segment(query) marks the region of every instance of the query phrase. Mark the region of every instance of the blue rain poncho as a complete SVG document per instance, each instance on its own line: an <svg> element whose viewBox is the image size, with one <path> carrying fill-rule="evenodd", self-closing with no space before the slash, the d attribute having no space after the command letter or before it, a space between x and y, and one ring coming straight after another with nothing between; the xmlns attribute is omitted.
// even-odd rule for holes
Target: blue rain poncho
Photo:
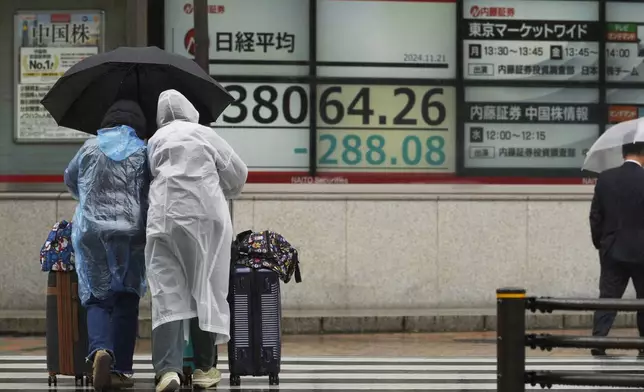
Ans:
<svg viewBox="0 0 644 392"><path fill-rule="evenodd" d="M145 144L129 124L135 125L139 129L144 129L145 120L138 105L128 101L119 101L109 110L103 123L112 127L99 130L97 137L87 140L70 163L65 172L65 182L73 196L79 201L74 216L72 238L79 281L79 296L84 305L92 295L99 300L108 298L112 293L131 292L143 296L146 288L144 251L146 240L145 232L150 178Z"/></svg>

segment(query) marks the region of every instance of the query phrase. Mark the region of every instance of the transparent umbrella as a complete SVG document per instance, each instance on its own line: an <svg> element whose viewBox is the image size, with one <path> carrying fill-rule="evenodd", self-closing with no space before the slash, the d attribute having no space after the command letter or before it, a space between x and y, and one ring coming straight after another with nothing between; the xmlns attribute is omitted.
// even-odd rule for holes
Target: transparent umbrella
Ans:
<svg viewBox="0 0 644 392"><path fill-rule="evenodd" d="M604 132L592 146L589 150L585 159L582 169L593 172L599 173L606 170L623 165L622 149L622 145L637 142L644 142L644 117L636 119L622 122L613 126Z"/></svg>

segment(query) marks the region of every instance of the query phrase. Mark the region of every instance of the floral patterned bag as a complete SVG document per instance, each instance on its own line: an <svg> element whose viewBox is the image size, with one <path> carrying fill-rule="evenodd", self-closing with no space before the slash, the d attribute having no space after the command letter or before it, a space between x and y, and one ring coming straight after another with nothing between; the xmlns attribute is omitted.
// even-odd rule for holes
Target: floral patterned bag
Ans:
<svg viewBox="0 0 644 392"><path fill-rule="evenodd" d="M40 258L41 270L45 272L54 271L71 271L75 269L74 251L71 239L72 233L72 223L65 220L62 220L53 226L40 252Z"/></svg>
<svg viewBox="0 0 644 392"><path fill-rule="evenodd" d="M243 265L250 268L267 268L276 272L285 283L288 283L294 274L296 283L300 283L302 279L300 269L298 252L281 234L268 230L260 232L254 232L250 230L238 234L233 244L231 256L233 265Z"/></svg>

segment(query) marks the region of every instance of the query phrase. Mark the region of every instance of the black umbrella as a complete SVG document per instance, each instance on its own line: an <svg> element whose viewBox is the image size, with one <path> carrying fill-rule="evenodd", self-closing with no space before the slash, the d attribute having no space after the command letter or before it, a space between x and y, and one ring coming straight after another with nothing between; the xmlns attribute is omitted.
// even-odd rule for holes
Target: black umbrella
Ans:
<svg viewBox="0 0 644 392"><path fill-rule="evenodd" d="M234 99L230 94L191 59L164 51L156 47L146 47L140 48L122 47L115 50L86 58L69 69L56 83L41 102L59 125L92 134L96 133L107 110L116 100L125 98L138 101L144 112L148 123L148 134L152 135L156 129L157 100L161 92L168 89L174 89L186 96L199 112L201 124L207 125L215 121L219 116Z"/></svg>

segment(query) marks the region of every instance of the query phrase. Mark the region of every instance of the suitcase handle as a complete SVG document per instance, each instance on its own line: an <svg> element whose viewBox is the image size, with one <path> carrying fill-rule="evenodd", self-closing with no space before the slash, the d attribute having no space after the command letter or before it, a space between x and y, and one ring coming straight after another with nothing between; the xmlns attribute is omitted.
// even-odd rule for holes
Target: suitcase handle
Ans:
<svg viewBox="0 0 644 392"><path fill-rule="evenodd" d="M248 357L247 353L248 354L246 349L238 349L238 355L240 360L244 360Z"/></svg>
<svg viewBox="0 0 644 392"><path fill-rule="evenodd" d="M78 287L78 283L72 283L71 286L72 310L72 326L73 340L76 344L79 340L79 304Z"/></svg>
<svg viewBox="0 0 644 392"><path fill-rule="evenodd" d="M271 363L272 361L272 354L273 356L272 348L264 348L262 351L262 358L263 362L267 363Z"/></svg>

